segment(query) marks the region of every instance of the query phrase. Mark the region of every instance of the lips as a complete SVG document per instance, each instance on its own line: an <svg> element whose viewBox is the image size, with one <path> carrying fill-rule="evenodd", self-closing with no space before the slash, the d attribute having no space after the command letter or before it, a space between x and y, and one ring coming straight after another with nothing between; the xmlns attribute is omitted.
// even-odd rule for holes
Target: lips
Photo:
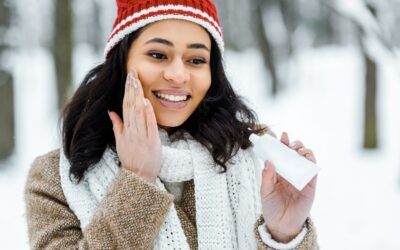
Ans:
<svg viewBox="0 0 400 250"><path fill-rule="evenodd" d="M152 91L153 95L159 99L172 102L181 102L189 100L192 97L189 91L184 90L170 89L163 89L159 90L156 90Z"/></svg>

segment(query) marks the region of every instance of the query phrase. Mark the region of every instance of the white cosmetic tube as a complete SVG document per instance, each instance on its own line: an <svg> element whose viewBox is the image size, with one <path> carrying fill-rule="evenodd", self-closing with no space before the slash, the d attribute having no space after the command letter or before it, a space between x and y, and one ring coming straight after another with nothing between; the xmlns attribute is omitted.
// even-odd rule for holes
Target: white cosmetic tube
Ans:
<svg viewBox="0 0 400 250"><path fill-rule="evenodd" d="M249 138L254 146L254 151L256 155L263 163L267 160L271 162L275 166L276 172L299 190L302 190L316 174L320 171L320 167L299 154L294 150L290 148L277 139L268 134L260 136L253 134Z"/></svg>

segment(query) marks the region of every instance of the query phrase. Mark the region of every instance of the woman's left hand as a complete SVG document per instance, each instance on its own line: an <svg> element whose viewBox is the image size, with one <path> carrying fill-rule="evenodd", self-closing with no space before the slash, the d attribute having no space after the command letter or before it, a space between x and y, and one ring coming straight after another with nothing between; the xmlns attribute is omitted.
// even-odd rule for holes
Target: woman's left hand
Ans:
<svg viewBox="0 0 400 250"><path fill-rule="evenodd" d="M261 195L263 215L269 232L274 240L284 243L286 243L292 240L302 229L306 220L309 215L314 200L317 180L317 175L300 191L298 190L287 181L276 173L274 165L270 162L266 161L265 164L266 169L263 170L262 176ZM281 142L288 146L309 160L315 163L316 162L313 152L309 149L305 148L301 141L296 141L290 144L287 133L284 132L281 137Z"/></svg>

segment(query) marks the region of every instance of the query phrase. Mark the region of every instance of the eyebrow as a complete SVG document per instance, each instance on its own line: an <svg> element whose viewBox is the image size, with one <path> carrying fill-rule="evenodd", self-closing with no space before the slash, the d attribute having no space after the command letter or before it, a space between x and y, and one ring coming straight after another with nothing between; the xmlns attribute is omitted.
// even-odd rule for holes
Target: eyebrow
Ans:
<svg viewBox="0 0 400 250"><path fill-rule="evenodd" d="M154 43L158 43L172 47L174 46L172 42L168 40L161 38L153 38L145 43L145 44ZM192 49L204 49L208 51L209 51L208 47L203 44L199 43L195 43L187 45L187 48Z"/></svg>

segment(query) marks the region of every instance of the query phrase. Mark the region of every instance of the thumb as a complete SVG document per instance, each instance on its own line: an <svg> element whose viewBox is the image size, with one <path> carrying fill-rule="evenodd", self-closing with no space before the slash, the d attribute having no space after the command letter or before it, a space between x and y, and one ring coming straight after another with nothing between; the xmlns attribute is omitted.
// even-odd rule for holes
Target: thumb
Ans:
<svg viewBox="0 0 400 250"><path fill-rule="evenodd" d="M108 111L108 114L112 123L113 127L113 131L116 138L122 133L123 129L123 123L121 119L118 114L112 111Z"/></svg>
<svg viewBox="0 0 400 250"><path fill-rule="evenodd" d="M276 174L274 165L269 161L267 159L264 164L266 166L265 167L262 172L262 178L261 189L261 193L262 197L266 197L267 196L274 191L274 188L276 180Z"/></svg>

